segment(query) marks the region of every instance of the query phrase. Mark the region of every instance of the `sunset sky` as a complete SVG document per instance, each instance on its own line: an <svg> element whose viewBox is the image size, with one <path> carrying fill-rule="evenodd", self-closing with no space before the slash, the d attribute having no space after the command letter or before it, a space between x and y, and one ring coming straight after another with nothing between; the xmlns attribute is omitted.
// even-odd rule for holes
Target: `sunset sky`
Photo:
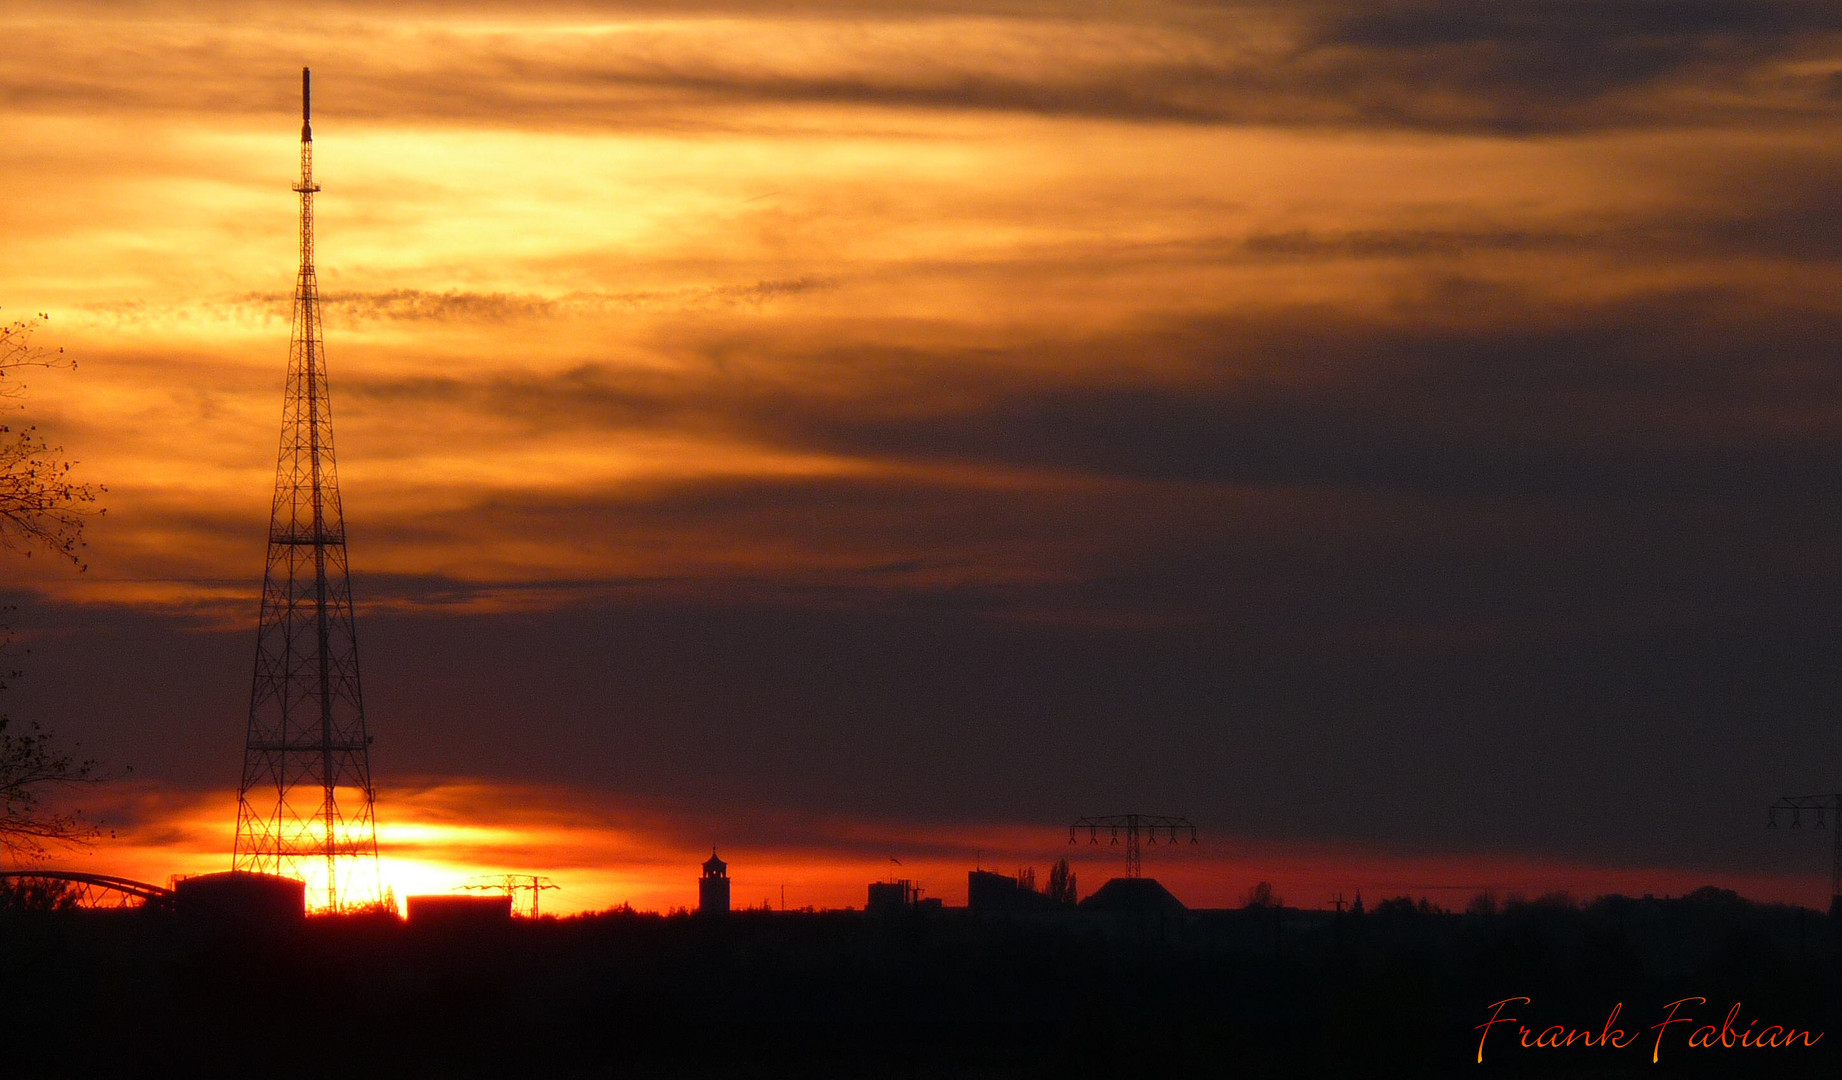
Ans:
<svg viewBox="0 0 1842 1080"><path fill-rule="evenodd" d="M108 489L81 574L49 557L0 553L21 677L5 699L129 777L83 796L116 835L67 863L146 878L229 867L294 284L299 68L314 68L320 286L386 874L401 892L443 890L478 872L549 874L551 910L694 904L696 865L714 843L732 863L737 903L862 904L864 883L895 869L956 904L975 862L1007 871L1074 853L1084 893L1119 871L1114 854L1065 841L1074 817L1130 811L1189 815L1204 841L1145 865L1195 907L1231 904L1262 878L1295 906L1407 892L1461 904L1473 890L1673 893L1711 882L1761 898L1826 903L1827 833L1764 830L1767 802L1842 786L1842 9L1801 0L1442 0L1210 3L140 4L0 3L0 320L46 313L37 337L80 365L32 377L25 415Z"/></svg>

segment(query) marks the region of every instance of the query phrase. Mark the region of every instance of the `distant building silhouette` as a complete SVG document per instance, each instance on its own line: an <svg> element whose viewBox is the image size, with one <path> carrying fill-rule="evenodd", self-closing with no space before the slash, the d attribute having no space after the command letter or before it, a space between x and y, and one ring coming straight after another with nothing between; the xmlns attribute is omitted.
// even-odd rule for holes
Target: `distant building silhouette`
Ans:
<svg viewBox="0 0 1842 1080"><path fill-rule="evenodd" d="M1081 910L1112 913L1157 915L1180 914L1188 909L1154 878L1113 878L1077 905Z"/></svg>
<svg viewBox="0 0 1842 1080"><path fill-rule="evenodd" d="M427 928L468 928L509 924L512 917L512 897L508 892L494 895L454 894L413 895L406 898L407 919L411 926Z"/></svg>
<svg viewBox="0 0 1842 1080"><path fill-rule="evenodd" d="M914 891L909 879L901 879L893 882L876 882L869 884L866 905L866 911L873 914L886 913L903 910L911 904Z"/></svg>
<svg viewBox="0 0 1842 1080"><path fill-rule="evenodd" d="M940 898L921 898L921 888L908 879L899 879L894 881L870 883L865 911L874 914L890 914L916 909L939 910L944 906Z"/></svg>
<svg viewBox="0 0 1842 1080"><path fill-rule="evenodd" d="M1063 906L1046 895L1024 887L1018 878L989 871L975 870L968 872L968 908L975 911L1034 911L1055 909Z"/></svg>
<svg viewBox="0 0 1842 1080"><path fill-rule="evenodd" d="M703 914L724 914L730 910L730 880L727 875L725 862L720 859L713 848L711 857L703 863L703 874L699 881L699 900L698 913Z"/></svg>

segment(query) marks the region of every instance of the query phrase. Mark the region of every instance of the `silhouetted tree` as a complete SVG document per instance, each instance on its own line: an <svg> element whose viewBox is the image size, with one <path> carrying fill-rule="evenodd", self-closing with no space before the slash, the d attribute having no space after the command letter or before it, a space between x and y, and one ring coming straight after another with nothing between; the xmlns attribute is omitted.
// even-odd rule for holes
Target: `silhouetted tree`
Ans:
<svg viewBox="0 0 1842 1080"><path fill-rule="evenodd" d="M1743 908L1747 902L1735 891L1711 885L1704 885L1684 895L1682 899L1689 903L1732 909Z"/></svg>
<svg viewBox="0 0 1842 1080"><path fill-rule="evenodd" d="M75 463L61 458L62 448L47 445L34 426L19 428L0 422L0 545L22 549L29 556L34 548L47 548L84 569L80 554L84 522L103 487L73 483L69 476ZM27 367L75 366L62 358L63 349L53 351L33 347L31 337L46 316L0 325L0 404L23 398L26 387L18 378Z"/></svg>
<svg viewBox="0 0 1842 1080"><path fill-rule="evenodd" d="M95 761L80 761L60 749L55 739L36 722L28 722L22 731L13 729L11 718L0 712L0 850L15 859L37 860L48 855L47 844L80 845L95 840L100 831L78 813L49 809L44 797L55 789L101 780ZM0 680L0 692L7 684Z"/></svg>
<svg viewBox="0 0 1842 1080"><path fill-rule="evenodd" d="M0 911L58 911L76 909L80 905L79 888L72 883L38 878L16 878L0 880Z"/></svg>
<svg viewBox="0 0 1842 1080"><path fill-rule="evenodd" d="M1064 857L1051 868L1047 881L1046 894L1049 898L1060 903L1072 905L1077 902L1077 880L1067 861Z"/></svg>
<svg viewBox="0 0 1842 1080"><path fill-rule="evenodd" d="M1036 891L1036 880L1033 866L1026 866L1017 871L1016 876L1019 887L1024 890L1032 892Z"/></svg>
<svg viewBox="0 0 1842 1080"><path fill-rule="evenodd" d="M1441 911L1422 896L1417 905L1410 896L1399 896L1384 900L1376 905L1375 914L1379 917L1386 918L1405 919L1420 915L1436 914Z"/></svg>
<svg viewBox="0 0 1842 1080"><path fill-rule="evenodd" d="M0 422L0 546L22 550L29 557L35 547L49 549L84 569L80 554L84 521L102 488L73 483L69 478L73 463L59 458L62 449L48 446L31 425L18 429ZM98 780L94 762L77 760L58 748L52 736L32 721L21 731L0 711L0 850L16 858L43 858L48 843L82 843L94 838L98 831L75 814L49 810L43 797L54 788ZM18 375L29 367L75 366L62 359L63 349L52 351L32 346L32 335L46 315L37 319L0 325L0 405L16 404L26 390ZM9 671L0 680L0 693L19 672ZM4 630L0 628L0 650L7 645Z"/></svg>
<svg viewBox="0 0 1842 1080"><path fill-rule="evenodd" d="M1282 900L1276 896L1273 887L1269 882L1261 881L1247 891L1244 898L1244 907L1259 908L1281 906Z"/></svg>

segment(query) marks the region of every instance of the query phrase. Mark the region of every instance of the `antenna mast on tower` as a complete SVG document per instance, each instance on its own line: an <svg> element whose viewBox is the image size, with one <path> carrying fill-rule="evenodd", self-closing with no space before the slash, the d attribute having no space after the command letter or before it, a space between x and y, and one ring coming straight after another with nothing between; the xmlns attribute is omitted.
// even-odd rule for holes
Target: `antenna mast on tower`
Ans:
<svg viewBox="0 0 1842 1080"><path fill-rule="evenodd" d="M302 877L331 910L381 896L366 727L359 678L342 506L337 480L314 257L314 193L309 70L303 68L300 165L300 253L276 482L269 535L232 870Z"/></svg>

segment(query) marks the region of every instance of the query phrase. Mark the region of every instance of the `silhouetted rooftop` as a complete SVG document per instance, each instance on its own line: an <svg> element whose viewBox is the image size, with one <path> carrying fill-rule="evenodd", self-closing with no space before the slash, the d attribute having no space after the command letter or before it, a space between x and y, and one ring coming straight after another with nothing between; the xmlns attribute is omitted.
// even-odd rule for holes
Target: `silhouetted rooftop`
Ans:
<svg viewBox="0 0 1842 1080"><path fill-rule="evenodd" d="M1143 878L1115 878L1105 883L1094 893L1079 902L1079 908L1087 911L1151 914L1177 914L1188 910L1181 902L1155 879Z"/></svg>

